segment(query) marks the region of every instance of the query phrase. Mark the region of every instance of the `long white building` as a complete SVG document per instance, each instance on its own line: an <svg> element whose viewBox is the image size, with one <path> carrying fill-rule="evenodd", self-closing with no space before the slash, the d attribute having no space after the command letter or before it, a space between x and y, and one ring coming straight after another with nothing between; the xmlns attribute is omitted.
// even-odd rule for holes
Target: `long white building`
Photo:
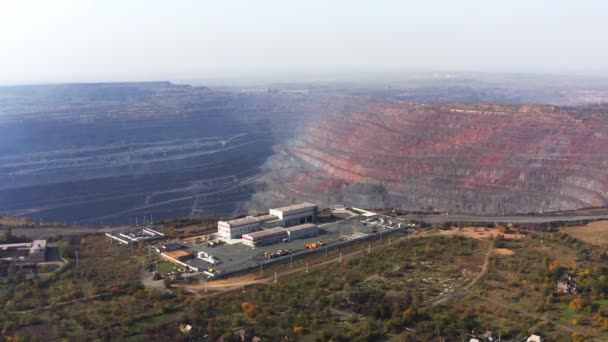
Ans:
<svg viewBox="0 0 608 342"><path fill-rule="evenodd" d="M261 245L265 245L275 243L287 238L287 231L281 227L277 227L264 230L243 235L242 239L242 243L248 246L253 247Z"/></svg>
<svg viewBox="0 0 608 342"><path fill-rule="evenodd" d="M228 239L232 239L241 238L243 234L246 234L252 232L257 231L261 229L260 225L260 221L254 217L249 216L243 218L227 221L218 221L218 236L222 238Z"/></svg>

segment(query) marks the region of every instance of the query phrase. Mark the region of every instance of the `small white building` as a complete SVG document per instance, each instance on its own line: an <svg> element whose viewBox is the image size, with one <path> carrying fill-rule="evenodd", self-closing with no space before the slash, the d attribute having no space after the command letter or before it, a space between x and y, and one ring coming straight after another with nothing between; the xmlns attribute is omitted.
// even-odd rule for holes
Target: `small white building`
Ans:
<svg viewBox="0 0 608 342"><path fill-rule="evenodd" d="M227 221L218 221L218 236L222 238L228 239L232 239L239 238L248 233L260 230L260 221L254 217L249 216L243 218Z"/></svg>
<svg viewBox="0 0 608 342"><path fill-rule="evenodd" d="M248 246L253 247L261 245L265 245L274 243L279 242L286 238L287 238L287 231L283 228L278 227L250 233L242 235L242 243Z"/></svg>
<svg viewBox="0 0 608 342"><path fill-rule="evenodd" d="M527 339L526 342L541 342L544 340L538 335L532 334L534 335L530 335Z"/></svg>
<svg viewBox="0 0 608 342"><path fill-rule="evenodd" d="M283 221L283 226L288 227L302 224L306 223L310 223L314 222L317 214L317 205L309 203L303 202L305 203L296 204L288 206L278 208L270 209L268 214L275 216L279 219Z"/></svg>

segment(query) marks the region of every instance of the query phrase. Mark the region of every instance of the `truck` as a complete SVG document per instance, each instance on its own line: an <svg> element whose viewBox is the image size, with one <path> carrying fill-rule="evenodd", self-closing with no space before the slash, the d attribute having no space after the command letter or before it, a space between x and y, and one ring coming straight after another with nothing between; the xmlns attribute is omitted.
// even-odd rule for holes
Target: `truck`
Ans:
<svg viewBox="0 0 608 342"><path fill-rule="evenodd" d="M306 248L309 249L315 249L320 247L325 246L325 243L321 242L323 241L319 241L315 243L306 244Z"/></svg>
<svg viewBox="0 0 608 342"><path fill-rule="evenodd" d="M264 253L265 258L270 259L288 255L293 253L293 251L289 249L280 249L275 252L271 252L267 251Z"/></svg>

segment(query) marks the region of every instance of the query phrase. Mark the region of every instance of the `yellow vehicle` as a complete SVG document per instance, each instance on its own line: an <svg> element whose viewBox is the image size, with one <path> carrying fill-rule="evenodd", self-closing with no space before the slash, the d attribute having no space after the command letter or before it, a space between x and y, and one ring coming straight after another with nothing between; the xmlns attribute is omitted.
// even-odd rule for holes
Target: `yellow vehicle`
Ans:
<svg viewBox="0 0 608 342"><path fill-rule="evenodd" d="M306 244L306 248L309 249L315 249L326 245L321 241L319 241L315 243Z"/></svg>

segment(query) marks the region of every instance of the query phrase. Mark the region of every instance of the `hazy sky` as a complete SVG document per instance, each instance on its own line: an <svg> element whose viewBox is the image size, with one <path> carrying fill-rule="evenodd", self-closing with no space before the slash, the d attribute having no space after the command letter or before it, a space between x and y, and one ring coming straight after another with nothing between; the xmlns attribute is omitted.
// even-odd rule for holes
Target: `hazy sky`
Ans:
<svg viewBox="0 0 608 342"><path fill-rule="evenodd" d="M401 1L275 0L210 1L198 0L71 0L0 0L0 84L91 81L204 79L288 74L329 73L336 71L391 69L465 71L509 71L566 73L608 70L608 0L592 0L451 0Z"/></svg>

